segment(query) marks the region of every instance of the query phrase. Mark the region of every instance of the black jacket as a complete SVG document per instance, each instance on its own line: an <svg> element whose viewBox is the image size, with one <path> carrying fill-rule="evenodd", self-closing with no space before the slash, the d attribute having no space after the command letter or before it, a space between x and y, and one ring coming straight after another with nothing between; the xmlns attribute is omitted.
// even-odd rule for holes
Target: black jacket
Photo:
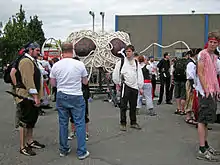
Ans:
<svg viewBox="0 0 220 165"><path fill-rule="evenodd" d="M170 77L170 70L169 72L170 66L170 61L168 60L163 59L158 63L157 67L159 68L160 77L161 75L162 77L164 72L166 75L166 77Z"/></svg>

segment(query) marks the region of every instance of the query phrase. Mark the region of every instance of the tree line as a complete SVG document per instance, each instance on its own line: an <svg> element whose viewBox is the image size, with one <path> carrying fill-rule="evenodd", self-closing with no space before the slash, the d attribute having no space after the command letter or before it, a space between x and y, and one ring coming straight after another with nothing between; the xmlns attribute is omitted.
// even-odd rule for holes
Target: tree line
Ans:
<svg viewBox="0 0 220 165"><path fill-rule="evenodd" d="M18 13L9 18L8 22L2 27L4 27L2 31L0 29L0 59L2 59L2 63L5 64L15 59L18 54L19 50L23 47L22 46L31 41L35 41L39 43L42 46L45 40L46 40L43 29L42 28L43 23L39 19L37 15L31 16L29 21L28 22L25 15L25 11L22 6L20 4L20 8Z"/></svg>

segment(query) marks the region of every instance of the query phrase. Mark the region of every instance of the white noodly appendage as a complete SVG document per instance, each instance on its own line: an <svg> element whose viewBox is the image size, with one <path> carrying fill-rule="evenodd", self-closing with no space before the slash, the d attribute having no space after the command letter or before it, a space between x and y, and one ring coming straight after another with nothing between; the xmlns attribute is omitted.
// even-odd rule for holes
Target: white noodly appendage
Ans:
<svg viewBox="0 0 220 165"><path fill-rule="evenodd" d="M220 47L217 47L217 50L220 54Z"/></svg>
<svg viewBox="0 0 220 165"><path fill-rule="evenodd" d="M117 32L107 33L97 33L90 30L82 30L82 31L71 33L67 39L67 42L71 42L74 44L78 43L81 39L86 38L91 39L95 45L96 49L91 51L87 56L83 57L79 57L82 62L84 63L87 68L89 68L88 73L89 71L89 80L93 72L94 68L98 68L101 67L106 71L110 73L112 73L115 66L115 65L120 58L113 55L112 52L113 46L110 41L117 38L124 42L127 45L131 44L129 36L127 33L118 31Z"/></svg>
<svg viewBox="0 0 220 165"><path fill-rule="evenodd" d="M125 48L122 48L118 53L123 55L125 57L126 56L124 52Z"/></svg>
<svg viewBox="0 0 220 165"><path fill-rule="evenodd" d="M157 43L153 43L139 53L142 54L145 52L154 45L156 45L157 46L166 49L164 48L168 48L180 43L183 43L186 47L189 51L190 50L189 46L183 41L177 41L169 45L164 46Z"/></svg>

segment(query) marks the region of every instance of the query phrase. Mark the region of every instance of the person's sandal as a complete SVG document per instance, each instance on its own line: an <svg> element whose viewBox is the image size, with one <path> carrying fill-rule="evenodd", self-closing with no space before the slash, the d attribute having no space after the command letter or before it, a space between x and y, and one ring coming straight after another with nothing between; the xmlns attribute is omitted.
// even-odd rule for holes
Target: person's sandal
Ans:
<svg viewBox="0 0 220 165"><path fill-rule="evenodd" d="M185 115L187 114L183 111L181 111L180 110L179 115L183 116L181 115Z"/></svg>
<svg viewBox="0 0 220 165"><path fill-rule="evenodd" d="M188 124L195 125L197 125L197 123L194 119L190 118L188 119L187 119L184 121Z"/></svg>
<svg viewBox="0 0 220 165"><path fill-rule="evenodd" d="M179 109L175 109L177 110L173 113L175 114L179 114L180 112L180 110Z"/></svg>

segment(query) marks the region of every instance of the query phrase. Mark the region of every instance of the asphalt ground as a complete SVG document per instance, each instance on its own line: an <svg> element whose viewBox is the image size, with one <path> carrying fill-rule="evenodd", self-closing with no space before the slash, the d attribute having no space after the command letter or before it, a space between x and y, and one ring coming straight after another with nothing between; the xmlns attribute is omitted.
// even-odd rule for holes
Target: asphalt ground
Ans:
<svg viewBox="0 0 220 165"><path fill-rule="evenodd" d="M139 131L131 129L129 128L127 132L121 132L119 129L119 109L115 108L111 103L102 101L99 97L94 97L94 100L89 104L90 118L91 121L89 125L90 135L91 135L87 144L88 151L90 152L90 157L82 161L78 160L76 156L76 139L71 140L72 152L67 157L59 157L58 124L58 118L57 113L54 109L46 110L46 116L40 116L34 132L35 139L46 145L46 148L41 150L36 150L37 155L33 157L29 157L19 154L19 132L14 129L15 105L11 96L4 92L5 90L10 89L10 86L5 84L0 79L0 103L1 107L0 124L0 164L3 165L210 165L220 164L218 163L210 163L205 161L197 160L196 156L198 149L198 139L196 127L186 124L184 121L184 117L172 114L176 110L176 105L170 105L162 104L158 107L155 100L155 110L158 114L158 116L154 117L147 116L145 110L141 108L141 113L138 117L138 121L143 129ZM211 125L212 129L209 133L209 143L215 148L220 150L220 125L218 124ZM55 107L54 103L51 104Z"/></svg>

